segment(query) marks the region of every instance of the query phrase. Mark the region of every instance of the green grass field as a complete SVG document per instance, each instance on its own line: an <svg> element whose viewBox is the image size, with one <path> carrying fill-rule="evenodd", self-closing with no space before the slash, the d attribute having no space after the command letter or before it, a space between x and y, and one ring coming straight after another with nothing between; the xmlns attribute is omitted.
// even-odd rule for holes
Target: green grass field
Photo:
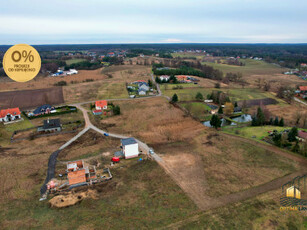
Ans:
<svg viewBox="0 0 307 230"><path fill-rule="evenodd" d="M0 123L0 146L6 146L10 144L10 138L12 135L14 131L19 130L30 128L34 127L34 126L26 117L22 115L23 121L20 121L18 122L5 125L2 123Z"/></svg>
<svg viewBox="0 0 307 230"><path fill-rule="evenodd" d="M258 89L253 88L237 89L230 89L202 88L175 89L177 90L170 88L165 89L162 85L161 89L164 95L171 97L176 93L179 97L179 101L186 101L195 100L195 95L196 97L197 92L199 92L203 94L204 98L214 90L218 90L227 93L232 101L248 100L255 99L271 98L275 99L280 102L282 102L282 101L276 98L273 94L269 92L265 92Z"/></svg>
<svg viewBox="0 0 307 230"><path fill-rule="evenodd" d="M110 99L123 98L128 98L128 92L124 83L108 82L106 82L102 84L97 91L97 99L102 98Z"/></svg>
<svg viewBox="0 0 307 230"><path fill-rule="evenodd" d="M260 141L261 140L265 137L268 136L268 131L274 131L272 130L282 131L286 129L291 129L291 127L287 127L269 126L262 126L256 127L252 126L248 127L234 127L228 126L230 127L223 127L223 131L227 133L241 136L247 138ZM301 129L306 131L307 131L306 129ZM253 136L256 136L256 138L253 138Z"/></svg>
<svg viewBox="0 0 307 230"><path fill-rule="evenodd" d="M203 120L207 118L209 114L208 113L211 109L210 107L203 103L199 102L194 102L190 103L185 103L179 104L188 110L193 116L199 118L197 119Z"/></svg>
<svg viewBox="0 0 307 230"><path fill-rule="evenodd" d="M205 64L211 66L224 72L224 74L231 72L233 73L240 72L245 76L250 75L256 75L267 74L265 75L272 74L281 73L285 70L282 68L277 66L263 61L259 61L251 59L242 59L241 62L245 63L245 66L239 66L223 64L220 64L208 62L202 62L202 64Z"/></svg>
<svg viewBox="0 0 307 230"><path fill-rule="evenodd" d="M207 212L198 216L198 218L183 220L181 224L175 229L306 229L307 223L307 218L303 216L303 211L300 213L292 211L280 211L280 205L277 198L279 196L280 190L261 195L249 200Z"/></svg>
<svg viewBox="0 0 307 230"><path fill-rule="evenodd" d="M203 55L199 54L187 53L174 53L170 54L175 58L177 57L186 58L195 58L199 59L203 58Z"/></svg>
<svg viewBox="0 0 307 230"><path fill-rule="evenodd" d="M40 184L38 183L35 188L29 191L26 199L20 199L15 202L6 202L2 206L0 218L0 228L5 229L13 226L17 229L78 229L82 228L89 229L97 228L112 229L132 229L155 228L162 227L195 214L198 210L194 204L155 161L144 161L139 163L133 158L130 165L121 168L117 167L111 169L114 178L100 187L99 199L85 199L81 203L71 207L60 209L50 208L47 202L40 202L38 196Z"/></svg>
<svg viewBox="0 0 307 230"><path fill-rule="evenodd" d="M75 59L70 59L65 61L67 65L69 65L81 62L86 61L86 59L78 58L73 58Z"/></svg>

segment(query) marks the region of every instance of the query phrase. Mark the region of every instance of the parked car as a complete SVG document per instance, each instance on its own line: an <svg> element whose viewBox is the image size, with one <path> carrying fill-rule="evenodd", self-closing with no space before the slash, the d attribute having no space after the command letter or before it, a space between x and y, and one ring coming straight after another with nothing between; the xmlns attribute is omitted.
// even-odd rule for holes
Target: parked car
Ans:
<svg viewBox="0 0 307 230"><path fill-rule="evenodd" d="M149 149L149 152L152 156L154 154L154 150L153 149Z"/></svg>
<svg viewBox="0 0 307 230"><path fill-rule="evenodd" d="M109 136L109 134L108 133L104 133L104 136Z"/></svg>

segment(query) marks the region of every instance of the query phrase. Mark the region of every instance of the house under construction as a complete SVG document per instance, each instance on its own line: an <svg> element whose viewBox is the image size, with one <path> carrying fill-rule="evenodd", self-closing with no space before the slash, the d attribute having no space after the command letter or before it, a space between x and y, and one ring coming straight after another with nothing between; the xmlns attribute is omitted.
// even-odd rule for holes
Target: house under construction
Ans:
<svg viewBox="0 0 307 230"><path fill-rule="evenodd" d="M91 165L86 166L84 165L84 161L82 160L77 160L79 161L68 162L67 165L67 176L70 188L72 188L84 185L90 185L90 184L98 182L97 179L96 170L95 166L89 166Z"/></svg>

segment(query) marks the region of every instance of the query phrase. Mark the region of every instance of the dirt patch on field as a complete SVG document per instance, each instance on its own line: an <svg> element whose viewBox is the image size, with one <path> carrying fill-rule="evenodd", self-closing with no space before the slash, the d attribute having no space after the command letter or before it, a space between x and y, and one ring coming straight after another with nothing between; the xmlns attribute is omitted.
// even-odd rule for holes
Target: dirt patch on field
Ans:
<svg viewBox="0 0 307 230"><path fill-rule="evenodd" d="M97 199L97 192L94 190L89 190L85 192L79 192L75 193L71 192L65 195L60 195L53 197L50 201L49 199L49 204L50 204L52 208L62 208L74 205L78 203L87 198L96 199Z"/></svg>
<svg viewBox="0 0 307 230"><path fill-rule="evenodd" d="M0 109L18 107L22 109L27 109L32 108L45 104L50 104L55 105L64 103L64 99L63 94L62 87L55 87L51 88L32 90L13 91L7 92L0 92Z"/></svg>

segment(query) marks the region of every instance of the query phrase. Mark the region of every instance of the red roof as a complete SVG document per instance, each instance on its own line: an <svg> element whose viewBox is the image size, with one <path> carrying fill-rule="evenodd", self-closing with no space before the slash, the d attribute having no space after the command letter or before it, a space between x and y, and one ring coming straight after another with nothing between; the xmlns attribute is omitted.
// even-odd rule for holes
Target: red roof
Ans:
<svg viewBox="0 0 307 230"><path fill-rule="evenodd" d="M96 101L95 104L96 107L101 107L102 108L106 106L107 106L107 101L106 100L102 100L100 101Z"/></svg>
<svg viewBox="0 0 307 230"><path fill-rule="evenodd" d="M186 80L189 78L185 75L178 75L176 76L177 80Z"/></svg>
<svg viewBox="0 0 307 230"><path fill-rule="evenodd" d="M68 177L69 185L76 184L84 182L86 182L85 169L81 169L81 170L70 172L68 172L67 177Z"/></svg>
<svg viewBox="0 0 307 230"><path fill-rule="evenodd" d="M307 86L301 86L299 87L300 91L307 91Z"/></svg>
<svg viewBox="0 0 307 230"><path fill-rule="evenodd" d="M298 134L299 137L305 139L307 139L307 132L303 131L299 131Z"/></svg>
<svg viewBox="0 0 307 230"><path fill-rule="evenodd" d="M20 115L21 113L19 109L20 108L8 108L10 109L5 109L0 111L0 117L2 118L6 116L8 115L6 114L10 114L14 116Z"/></svg>

